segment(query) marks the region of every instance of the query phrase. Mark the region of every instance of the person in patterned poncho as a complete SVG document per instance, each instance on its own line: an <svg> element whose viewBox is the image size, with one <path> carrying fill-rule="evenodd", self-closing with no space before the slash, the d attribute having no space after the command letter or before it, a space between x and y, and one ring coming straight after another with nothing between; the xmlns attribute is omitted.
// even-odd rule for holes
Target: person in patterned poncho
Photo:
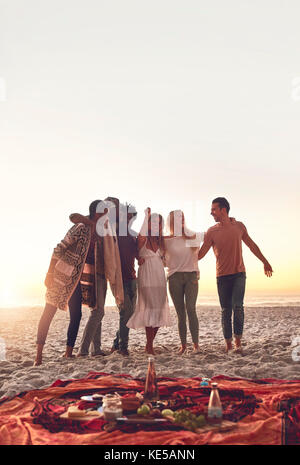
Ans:
<svg viewBox="0 0 300 465"><path fill-rule="evenodd" d="M103 239L95 234L95 225L100 218L108 212L105 208L102 214L96 212L99 200L91 202L89 218L94 221L94 226L81 223L74 226L69 230L63 240L58 244L54 250L45 282L47 288L46 297L46 304L38 326L37 339L37 350L34 365L40 365L42 361L42 355L43 349L51 322L58 308L65 311L69 305L70 319L67 335L67 341L65 357L71 357L78 331L81 318L81 305L85 304L92 308L96 307L97 286L96 271L101 252L101 243ZM118 279L112 276L111 270L109 270L109 280L117 302L124 300L123 291L118 283ZM89 265L87 258L93 251L96 263L94 267ZM106 249L111 250L110 242L112 239L108 237Z"/></svg>

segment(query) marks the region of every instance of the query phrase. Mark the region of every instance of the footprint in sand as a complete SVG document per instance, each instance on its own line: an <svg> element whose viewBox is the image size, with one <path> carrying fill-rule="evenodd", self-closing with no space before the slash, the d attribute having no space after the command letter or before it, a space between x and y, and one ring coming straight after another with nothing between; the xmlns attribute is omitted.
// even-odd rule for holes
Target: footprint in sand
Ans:
<svg viewBox="0 0 300 465"><path fill-rule="evenodd" d="M23 360L21 364L20 362L20 367L27 367L32 366L33 363L31 359L26 359L28 360Z"/></svg>

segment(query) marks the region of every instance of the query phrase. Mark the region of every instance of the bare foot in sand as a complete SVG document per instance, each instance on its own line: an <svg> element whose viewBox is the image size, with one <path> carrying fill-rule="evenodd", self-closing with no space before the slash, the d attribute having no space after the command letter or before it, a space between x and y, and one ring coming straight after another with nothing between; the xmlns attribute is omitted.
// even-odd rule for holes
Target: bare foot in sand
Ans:
<svg viewBox="0 0 300 465"><path fill-rule="evenodd" d="M42 357L38 358L36 358L34 362L33 366L38 366L42 365Z"/></svg>
<svg viewBox="0 0 300 465"><path fill-rule="evenodd" d="M193 353L196 354L202 353L201 352L199 346L199 344L198 343L194 343L193 346Z"/></svg>
<svg viewBox="0 0 300 465"><path fill-rule="evenodd" d="M243 354L243 351L241 342L241 338L237 337L235 337L235 348L234 352L236 353Z"/></svg>
<svg viewBox="0 0 300 465"><path fill-rule="evenodd" d="M232 342L231 340L225 340L225 352L227 353L231 350L233 349Z"/></svg>
<svg viewBox="0 0 300 465"><path fill-rule="evenodd" d="M72 354L73 350L73 347L69 346L66 346L66 350L64 356L63 354L63 358L73 358L76 356Z"/></svg>
<svg viewBox="0 0 300 465"><path fill-rule="evenodd" d="M187 348L188 347L184 344L182 345L181 346L178 352L178 355L181 355L185 353Z"/></svg>

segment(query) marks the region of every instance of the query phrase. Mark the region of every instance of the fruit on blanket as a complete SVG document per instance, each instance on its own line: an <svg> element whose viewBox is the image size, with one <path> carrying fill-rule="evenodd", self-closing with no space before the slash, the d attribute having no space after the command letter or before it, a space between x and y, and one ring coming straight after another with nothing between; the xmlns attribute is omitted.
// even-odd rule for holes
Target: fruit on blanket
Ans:
<svg viewBox="0 0 300 465"><path fill-rule="evenodd" d="M165 410L162 410L161 414L163 414L161 415L165 417L169 416L173 417L174 416L174 412L170 409L164 409Z"/></svg>
<svg viewBox="0 0 300 465"><path fill-rule="evenodd" d="M140 415L148 415L150 412L150 407L148 405L144 404L142 406L137 409L137 413Z"/></svg>
<svg viewBox="0 0 300 465"><path fill-rule="evenodd" d="M199 415L196 420L197 426L200 427L205 425L206 423L205 416L203 415Z"/></svg>
<svg viewBox="0 0 300 465"><path fill-rule="evenodd" d="M184 410L179 410L176 412L174 412L174 421L178 424L189 430L194 431L198 428L203 427L206 423L206 421L204 415L199 415L198 417L194 414L187 410L183 409Z"/></svg>

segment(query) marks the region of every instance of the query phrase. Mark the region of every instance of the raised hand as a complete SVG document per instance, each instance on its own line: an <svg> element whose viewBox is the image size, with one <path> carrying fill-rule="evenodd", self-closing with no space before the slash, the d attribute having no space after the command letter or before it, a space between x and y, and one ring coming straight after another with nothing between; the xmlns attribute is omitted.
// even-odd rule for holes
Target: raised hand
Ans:
<svg viewBox="0 0 300 465"><path fill-rule="evenodd" d="M149 207L148 206L145 210L145 215L149 218L151 215L151 208Z"/></svg>

